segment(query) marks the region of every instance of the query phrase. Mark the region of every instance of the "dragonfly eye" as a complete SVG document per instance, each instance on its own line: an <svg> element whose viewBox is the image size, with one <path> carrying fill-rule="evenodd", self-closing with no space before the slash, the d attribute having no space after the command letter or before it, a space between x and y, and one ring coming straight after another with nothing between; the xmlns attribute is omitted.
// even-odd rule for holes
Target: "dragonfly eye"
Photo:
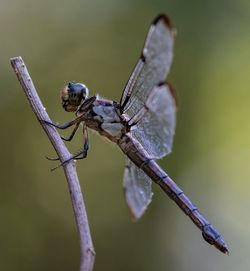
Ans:
<svg viewBox="0 0 250 271"><path fill-rule="evenodd" d="M80 83L70 83L66 86L65 86L61 93L61 95L62 105L65 110L69 112L73 112L77 110L78 107L81 103L83 101L88 97L88 89L84 84Z"/></svg>

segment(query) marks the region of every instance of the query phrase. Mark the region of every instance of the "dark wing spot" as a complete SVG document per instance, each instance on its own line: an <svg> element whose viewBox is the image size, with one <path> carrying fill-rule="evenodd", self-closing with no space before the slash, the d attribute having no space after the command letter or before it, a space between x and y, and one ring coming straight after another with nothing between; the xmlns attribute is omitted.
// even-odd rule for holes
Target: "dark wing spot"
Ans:
<svg viewBox="0 0 250 271"><path fill-rule="evenodd" d="M154 20L152 23L154 25L155 25L160 21L162 20L168 28L172 29L172 25L171 21L167 15L163 14L159 14Z"/></svg>
<svg viewBox="0 0 250 271"><path fill-rule="evenodd" d="M178 103L176 91L175 90L169 82L167 82L167 83L163 81L163 82L158 83L158 85L156 86L160 87L165 85L168 86L169 89L172 97L174 101L176 108L178 107Z"/></svg>

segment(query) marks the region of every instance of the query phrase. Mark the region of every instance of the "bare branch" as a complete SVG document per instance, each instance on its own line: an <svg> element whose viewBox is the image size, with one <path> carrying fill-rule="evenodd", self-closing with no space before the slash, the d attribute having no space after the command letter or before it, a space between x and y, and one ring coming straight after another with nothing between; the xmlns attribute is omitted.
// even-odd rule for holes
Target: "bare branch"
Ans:
<svg viewBox="0 0 250 271"><path fill-rule="evenodd" d="M72 203L76 222L80 240L81 257L80 262L80 271L91 271L93 268L95 257L95 253L90 232L86 210L85 205L83 199L74 161L71 161L63 166L68 185ZM10 61L13 68L16 74L26 96L30 104L33 111L41 125L45 131L61 161L64 161L70 157L70 154L57 131L54 127L47 125L39 120L51 121L38 95L31 78L25 65L21 57L13 57Z"/></svg>

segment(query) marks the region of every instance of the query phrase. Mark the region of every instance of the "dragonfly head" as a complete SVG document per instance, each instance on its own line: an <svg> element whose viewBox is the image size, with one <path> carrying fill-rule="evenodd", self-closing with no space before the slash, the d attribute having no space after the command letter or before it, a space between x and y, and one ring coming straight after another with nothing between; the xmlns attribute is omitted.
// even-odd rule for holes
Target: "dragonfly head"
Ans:
<svg viewBox="0 0 250 271"><path fill-rule="evenodd" d="M62 105L65 110L69 112L73 112L77 110L78 106L87 98L88 98L88 93L89 93L88 89L84 84L80 83L67 83L69 84L65 86L62 91L61 94Z"/></svg>

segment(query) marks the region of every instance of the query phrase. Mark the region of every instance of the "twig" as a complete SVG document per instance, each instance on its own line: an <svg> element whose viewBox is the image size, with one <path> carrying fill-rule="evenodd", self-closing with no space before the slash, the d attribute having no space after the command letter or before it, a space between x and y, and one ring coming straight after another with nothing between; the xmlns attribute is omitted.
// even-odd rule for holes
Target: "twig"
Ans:
<svg viewBox="0 0 250 271"><path fill-rule="evenodd" d="M74 161L71 161L63 166L68 185L72 203L76 222L79 235L80 243L81 254L80 261L80 271L91 271L93 268L95 257L95 253L90 232L86 210L76 170ZM61 161L64 161L70 157L70 154L55 128L51 126L47 125L39 120L44 120L48 122L52 122L51 121L44 107L41 102L31 78L25 65L21 57L13 57L10 61L13 68L17 76L19 81L35 115L45 131Z"/></svg>

